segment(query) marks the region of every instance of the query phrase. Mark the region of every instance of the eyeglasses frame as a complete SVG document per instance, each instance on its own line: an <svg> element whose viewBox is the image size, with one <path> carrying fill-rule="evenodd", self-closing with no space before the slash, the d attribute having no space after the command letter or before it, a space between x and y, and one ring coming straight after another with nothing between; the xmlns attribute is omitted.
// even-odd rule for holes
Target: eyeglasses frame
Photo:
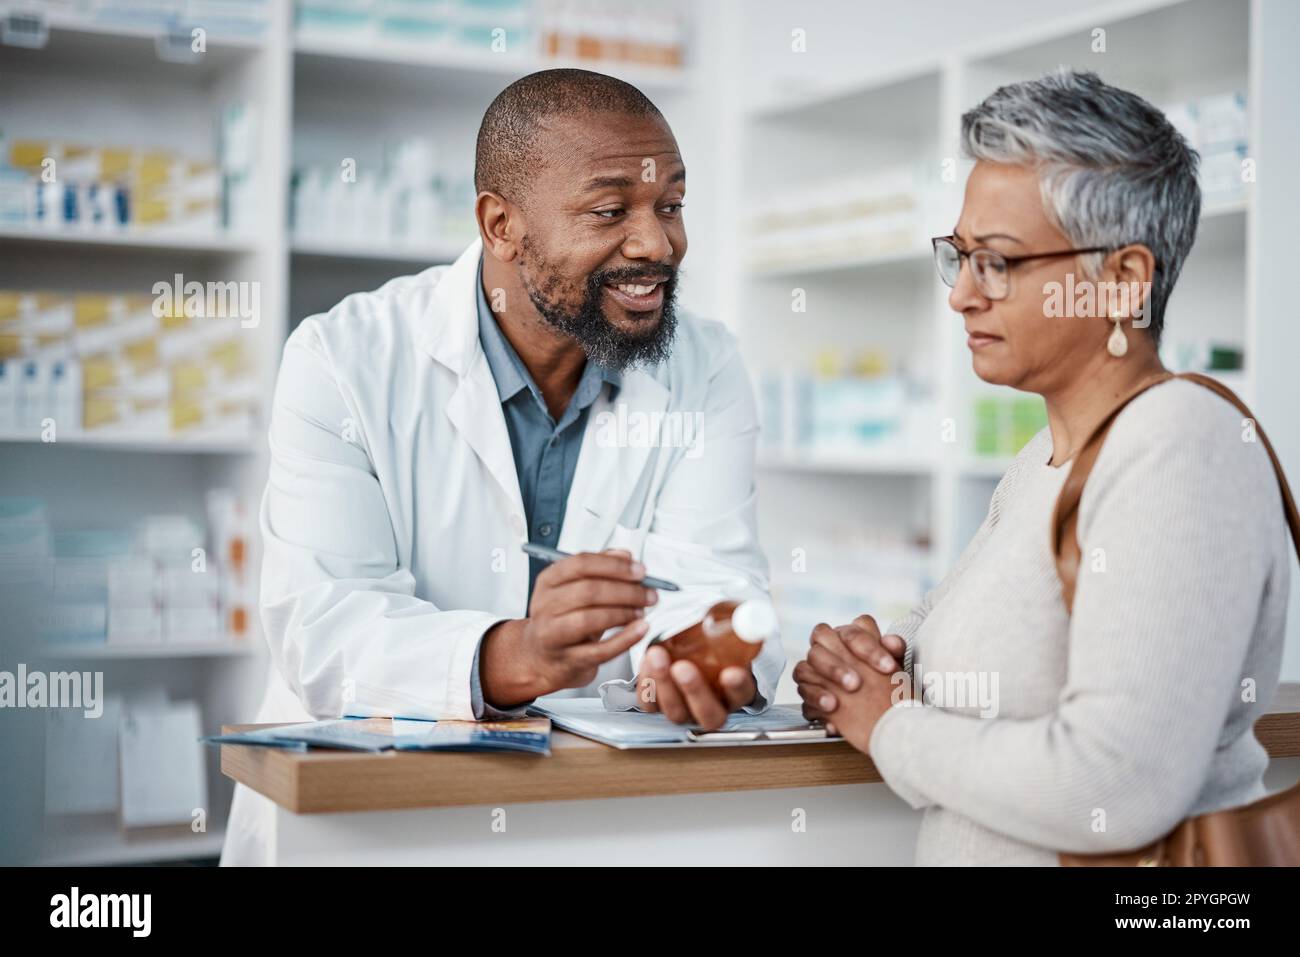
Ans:
<svg viewBox="0 0 1300 957"><path fill-rule="evenodd" d="M998 257L1010 267L1026 261L1092 253L1113 251L1113 247L1090 247L1016 256L1009 256L988 246L978 246L965 251L957 244L955 236L950 235L931 238L932 250L936 258L936 268L938 267L937 256L939 243L947 243L958 253L959 275L962 261L968 261L972 255L978 252L988 252ZM939 277L952 289L956 283L950 284L943 278L942 270ZM997 299L1004 299L1011 292L1008 284L1008 293ZM987 293L983 293L988 299Z"/></svg>

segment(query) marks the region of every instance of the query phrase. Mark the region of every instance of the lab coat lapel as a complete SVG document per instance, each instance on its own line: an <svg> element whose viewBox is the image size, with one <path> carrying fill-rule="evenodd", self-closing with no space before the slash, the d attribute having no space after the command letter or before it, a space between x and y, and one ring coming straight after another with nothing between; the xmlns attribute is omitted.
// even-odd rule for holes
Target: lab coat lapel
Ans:
<svg viewBox="0 0 1300 957"><path fill-rule="evenodd" d="M524 509L512 450L498 391L479 341L476 282L482 243L477 239L456 261L440 279L434 294L432 307L421 328L419 347L458 375L458 383L446 406L446 415L458 434L472 449L500 487L512 507L513 529L522 538L526 531L523 525Z"/></svg>
<svg viewBox="0 0 1300 957"><path fill-rule="evenodd" d="M645 497L653 493L653 477L646 469L671 450L659 448L661 416L668 404L670 391L649 374L638 369L625 372L618 394L611 400L606 392L591 407L568 501L559 549L572 552L602 548L621 519L639 525Z"/></svg>
<svg viewBox="0 0 1300 957"><path fill-rule="evenodd" d="M501 488L513 508L511 514L522 518L524 513L522 497L509 436L499 395L484 354L480 351L468 374L461 379L447 406L447 416L461 437L475 452ZM524 530L520 522L514 522L514 531L522 536Z"/></svg>

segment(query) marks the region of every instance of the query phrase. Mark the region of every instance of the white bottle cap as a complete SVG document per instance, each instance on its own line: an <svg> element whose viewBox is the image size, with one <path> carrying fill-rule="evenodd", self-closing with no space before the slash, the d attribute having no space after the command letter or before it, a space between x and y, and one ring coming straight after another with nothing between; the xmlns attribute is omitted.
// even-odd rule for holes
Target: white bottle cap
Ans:
<svg viewBox="0 0 1300 957"><path fill-rule="evenodd" d="M757 643L776 635L778 631L778 624L774 611L768 602L761 600L748 600L739 604L732 613L731 624L733 632L741 639L747 642Z"/></svg>

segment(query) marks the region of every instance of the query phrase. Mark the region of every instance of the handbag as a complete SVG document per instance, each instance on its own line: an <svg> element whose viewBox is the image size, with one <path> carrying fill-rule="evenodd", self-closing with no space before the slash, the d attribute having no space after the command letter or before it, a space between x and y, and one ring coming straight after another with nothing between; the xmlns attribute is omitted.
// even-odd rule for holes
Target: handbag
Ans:
<svg viewBox="0 0 1300 957"><path fill-rule="evenodd" d="M1098 854L1058 853L1061 866L1300 866L1300 783L1293 787L1244 806L1211 812L1182 820L1172 831L1147 846L1129 851ZM1052 545L1067 611L1071 610L1082 552L1077 538L1078 508L1087 479L1112 424L1129 402L1150 388L1176 377L1209 388L1255 422L1249 408L1225 385L1205 375L1162 373L1145 380L1120 400L1084 443L1056 502L1052 524ZM1300 516L1277 455L1261 427L1255 430L1274 467L1293 544L1300 557Z"/></svg>

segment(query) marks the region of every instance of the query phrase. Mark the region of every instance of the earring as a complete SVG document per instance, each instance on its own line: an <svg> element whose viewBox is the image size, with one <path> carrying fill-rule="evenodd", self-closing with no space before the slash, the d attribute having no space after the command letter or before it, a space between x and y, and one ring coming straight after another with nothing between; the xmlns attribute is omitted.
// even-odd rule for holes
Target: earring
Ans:
<svg viewBox="0 0 1300 957"><path fill-rule="evenodd" d="M1111 314L1115 324L1112 332L1107 341L1107 349L1111 356L1121 358L1127 353L1128 343L1121 324L1122 318L1120 312Z"/></svg>

